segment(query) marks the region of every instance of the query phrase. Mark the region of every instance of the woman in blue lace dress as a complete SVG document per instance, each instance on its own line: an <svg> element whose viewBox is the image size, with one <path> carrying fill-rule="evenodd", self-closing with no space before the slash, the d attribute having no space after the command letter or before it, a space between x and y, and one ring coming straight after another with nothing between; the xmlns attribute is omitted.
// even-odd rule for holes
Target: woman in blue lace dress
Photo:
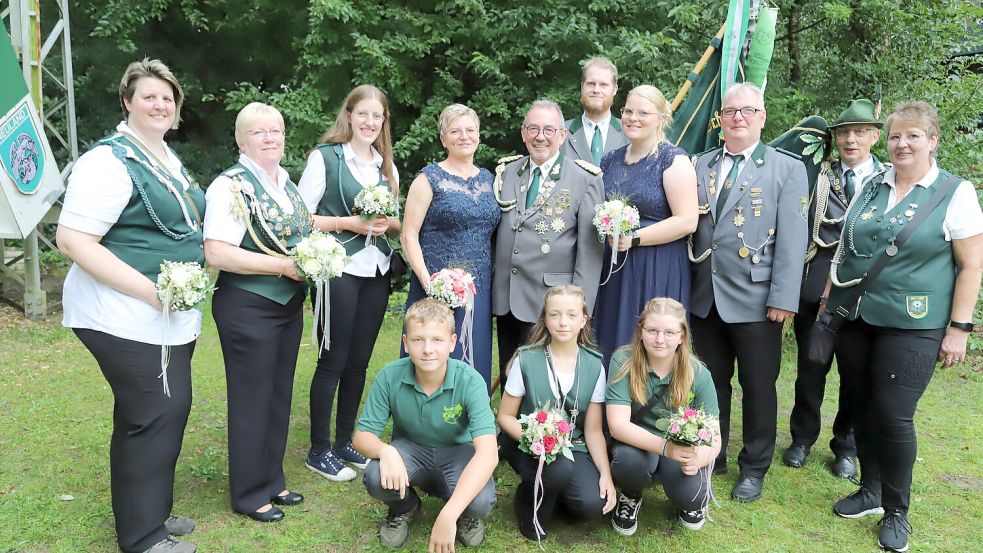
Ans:
<svg viewBox="0 0 983 553"><path fill-rule="evenodd" d="M448 154L446 160L426 166L411 184L406 200L401 238L403 249L412 271L407 306L426 296L423 284L429 282L430 275L446 268L462 268L474 276L477 289L473 312L472 351L470 356L473 365L489 385L491 381L491 239L501 217L492 187L493 176L488 170L474 166L473 157L479 143L479 118L473 110L461 104L452 104L441 112L438 122L440 139ZM455 326L459 341L451 356L456 359L463 359L464 353L460 339L465 309L455 309Z"/></svg>
<svg viewBox="0 0 983 553"><path fill-rule="evenodd" d="M698 217L695 171L685 151L665 141L665 131L671 122L671 107L661 92L652 85L641 85L629 92L622 114L623 131L630 144L605 155L601 162L606 197L623 196L640 211L641 225L629 239L622 239L618 245L617 262L611 272L611 239L605 250L601 281L595 308L595 325L598 341L605 358L605 367L616 349L632 340L638 316L647 301L655 297L668 297L679 301L688 311L690 291L690 269L685 238L696 229Z"/></svg>

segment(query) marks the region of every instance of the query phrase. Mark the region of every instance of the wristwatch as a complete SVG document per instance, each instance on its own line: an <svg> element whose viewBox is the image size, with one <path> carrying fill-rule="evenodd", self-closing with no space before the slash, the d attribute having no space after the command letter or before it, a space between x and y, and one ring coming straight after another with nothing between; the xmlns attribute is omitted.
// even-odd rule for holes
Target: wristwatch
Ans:
<svg viewBox="0 0 983 553"><path fill-rule="evenodd" d="M634 248L639 246L641 238L637 230L636 230L632 232L631 237L631 247Z"/></svg>
<svg viewBox="0 0 983 553"><path fill-rule="evenodd" d="M973 323L969 322L962 322L950 321L949 326L955 328L963 330L971 333L975 331L975 327Z"/></svg>

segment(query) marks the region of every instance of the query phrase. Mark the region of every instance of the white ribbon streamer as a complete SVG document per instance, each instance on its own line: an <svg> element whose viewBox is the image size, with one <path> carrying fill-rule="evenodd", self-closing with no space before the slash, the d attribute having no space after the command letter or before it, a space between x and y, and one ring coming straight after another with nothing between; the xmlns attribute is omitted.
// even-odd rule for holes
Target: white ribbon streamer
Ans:
<svg viewBox="0 0 983 553"><path fill-rule="evenodd" d="M316 332L312 334L312 344L317 347L326 351L330 350L330 298L327 281L315 281L316 294L314 314L315 326L320 323L322 329L322 333L320 343L318 341Z"/></svg>
<svg viewBox="0 0 983 553"><path fill-rule="evenodd" d="M473 327L474 321L473 304L474 298L472 297L469 304L465 308L464 317L461 328L459 340L462 346L462 361L474 367L473 356Z"/></svg>
<svg viewBox="0 0 983 553"><path fill-rule="evenodd" d="M625 216L621 210L615 220L615 223L612 232L608 235L613 241L612 253L609 265L609 271L607 276L599 286L605 285L610 279L613 274L617 272L616 268L618 252L622 238L626 238L628 236L623 236L620 232L621 225Z"/></svg>
<svg viewBox="0 0 983 553"><path fill-rule="evenodd" d="M170 328L170 312L171 296L170 291L166 291L162 299L163 306L162 310L163 322L161 345L161 372L158 378L162 379L163 391L167 397L171 397L167 374L170 358L169 334Z"/></svg>

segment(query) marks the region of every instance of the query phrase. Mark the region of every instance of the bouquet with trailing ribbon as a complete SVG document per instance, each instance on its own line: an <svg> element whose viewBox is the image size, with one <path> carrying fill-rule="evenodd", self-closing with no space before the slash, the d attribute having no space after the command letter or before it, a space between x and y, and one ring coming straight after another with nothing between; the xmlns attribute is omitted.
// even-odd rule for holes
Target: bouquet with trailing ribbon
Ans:
<svg viewBox="0 0 983 553"><path fill-rule="evenodd" d="M169 364L170 347L168 343L170 320L169 314L171 310L184 311L192 309L200 309L208 295L215 289L213 281L203 267L196 262L174 262L165 260L161 265L156 285L158 299L163 306L163 319L164 319L161 356L161 372L164 394L170 398L169 386L167 376L167 368Z"/></svg>
<svg viewBox="0 0 983 553"><path fill-rule="evenodd" d="M714 437L717 418L701 409L686 408L680 407L674 412L668 413L666 417L657 420L657 428L665 430L664 438L673 444L687 447L712 446ZM711 460L710 464L699 469L698 473L701 479L701 484L694 499L706 488L707 492L701 508L708 509L710 500L713 496L713 491L711 477L715 461Z"/></svg>
<svg viewBox="0 0 983 553"><path fill-rule="evenodd" d="M603 240L606 236L612 238L613 242L612 252L608 276L602 284L606 283L614 271L614 267L617 262L618 246L622 240L631 236L632 232L640 226L640 216L637 208L630 204L626 198L612 195L609 200L595 206L595 214L592 221L599 234L599 238Z"/></svg>
<svg viewBox="0 0 983 553"><path fill-rule="evenodd" d="M542 503L544 490L542 479L542 473L544 466L553 462L561 455L571 461L574 461L571 437L573 426L565 417L559 408L551 409L548 401L543 407L529 414L520 416L518 420L521 430L519 449L538 458L538 465L534 483L533 506L533 524L538 536L545 534L538 518L538 510Z"/></svg>
<svg viewBox="0 0 983 553"><path fill-rule="evenodd" d="M394 217L398 215L398 204L396 200L393 196L388 186L370 186L364 188L355 196L352 213L360 215L363 220L367 220L380 215L388 217ZM373 237L370 235L366 235L366 246L369 245Z"/></svg>
<svg viewBox="0 0 983 553"><path fill-rule="evenodd" d="M315 310L315 325L320 323L322 330L321 344L317 342L316 332L312 334L314 345L327 350L330 346L329 318L330 314L329 295L327 291L329 279L340 276L350 261L344 246L329 234L314 230L297 244L294 251L294 262L300 273L313 283L316 289Z"/></svg>
<svg viewBox="0 0 983 553"><path fill-rule="evenodd" d="M437 272L431 275L430 280L426 285L426 291L429 296L442 301L453 309L464 307L465 315L460 334L459 340L462 345L462 358L467 363L473 365L473 344L472 340L473 326L473 305L477 290L474 278L469 272L459 268L448 268Z"/></svg>

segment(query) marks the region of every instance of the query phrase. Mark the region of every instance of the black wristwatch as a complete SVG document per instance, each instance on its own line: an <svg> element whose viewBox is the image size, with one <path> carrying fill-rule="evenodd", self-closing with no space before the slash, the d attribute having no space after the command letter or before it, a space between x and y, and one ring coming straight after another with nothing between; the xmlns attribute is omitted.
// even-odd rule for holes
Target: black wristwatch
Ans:
<svg viewBox="0 0 983 553"><path fill-rule="evenodd" d="M639 246L641 238L637 230L632 232L631 239L631 247L634 248Z"/></svg>
<svg viewBox="0 0 983 553"><path fill-rule="evenodd" d="M963 330L971 333L975 331L975 327L973 323L969 322L962 322L950 321L949 326L955 328Z"/></svg>

